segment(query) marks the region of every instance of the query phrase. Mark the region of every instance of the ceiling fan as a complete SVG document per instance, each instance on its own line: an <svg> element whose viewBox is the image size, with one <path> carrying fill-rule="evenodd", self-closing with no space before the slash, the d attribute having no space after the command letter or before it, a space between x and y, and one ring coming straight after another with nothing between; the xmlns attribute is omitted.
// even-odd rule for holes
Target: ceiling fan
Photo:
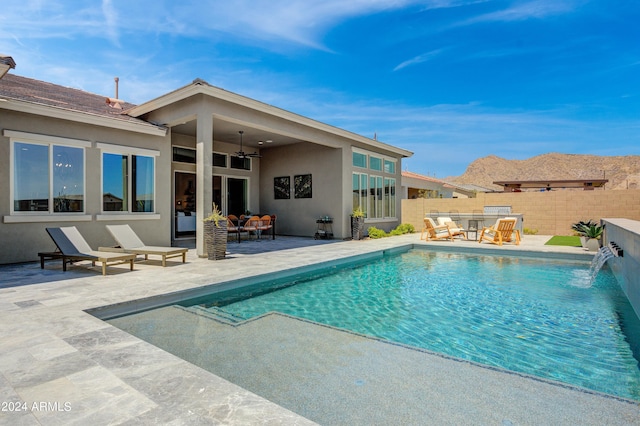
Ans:
<svg viewBox="0 0 640 426"><path fill-rule="evenodd" d="M240 136L240 151L236 152L235 153L236 157L244 159L245 158L249 158L253 157L256 158L260 158L261 156L260 154L256 152L250 153L245 153L243 150L243 135L244 131L240 130L239 132Z"/></svg>

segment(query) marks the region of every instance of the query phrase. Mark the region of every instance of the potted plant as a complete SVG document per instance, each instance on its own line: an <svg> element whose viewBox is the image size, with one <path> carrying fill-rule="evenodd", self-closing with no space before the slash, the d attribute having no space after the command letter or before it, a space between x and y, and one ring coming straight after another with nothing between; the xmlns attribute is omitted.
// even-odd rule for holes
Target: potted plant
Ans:
<svg viewBox="0 0 640 426"><path fill-rule="evenodd" d="M225 258L227 243L227 219L220 211L215 203L213 203L211 214L204 219L204 232L205 246L207 250L207 256L209 260L217 260Z"/></svg>
<svg viewBox="0 0 640 426"><path fill-rule="evenodd" d="M353 210L351 217L352 240L360 240L364 238L364 224L365 214L361 208L359 206Z"/></svg>
<svg viewBox="0 0 640 426"><path fill-rule="evenodd" d="M590 251L598 251L601 245L601 237L603 233L604 229L604 225L593 223L583 224L581 228L583 234L586 238L586 242L585 247Z"/></svg>
<svg viewBox="0 0 640 426"><path fill-rule="evenodd" d="M587 248L586 243L588 238L585 233L585 228L590 228L591 226L598 225L596 221L590 220L586 221L581 221L571 224L571 228L580 238L581 244L583 248Z"/></svg>

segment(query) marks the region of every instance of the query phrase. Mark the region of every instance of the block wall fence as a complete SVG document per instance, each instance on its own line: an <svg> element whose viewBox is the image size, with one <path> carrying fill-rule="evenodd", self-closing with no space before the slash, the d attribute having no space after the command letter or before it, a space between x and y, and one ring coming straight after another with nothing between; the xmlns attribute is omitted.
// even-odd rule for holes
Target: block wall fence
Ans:
<svg viewBox="0 0 640 426"><path fill-rule="evenodd" d="M457 210L461 213L471 213L475 210L483 210L485 206L510 206L512 213L523 213L523 227L537 230L539 235L572 235L571 224L581 220L599 220L603 218L623 218L640 221L640 189L632 190L555 191L508 193L479 193L476 198L410 199L402 199L402 223L410 223L418 230L422 229L424 217L430 214L430 210L438 210L442 216L448 216L451 210ZM491 225L485 222L485 226Z"/></svg>

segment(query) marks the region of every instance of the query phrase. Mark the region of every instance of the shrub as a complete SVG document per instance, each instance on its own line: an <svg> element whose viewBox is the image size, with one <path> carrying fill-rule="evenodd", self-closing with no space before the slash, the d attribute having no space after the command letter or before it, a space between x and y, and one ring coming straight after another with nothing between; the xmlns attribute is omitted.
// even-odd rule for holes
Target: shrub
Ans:
<svg viewBox="0 0 640 426"><path fill-rule="evenodd" d="M375 227L368 227L368 234L370 238L375 239L391 236L398 235L415 232L414 226L410 224L401 224L393 230L387 233L383 230L379 229Z"/></svg>
<svg viewBox="0 0 640 426"><path fill-rule="evenodd" d="M524 228L523 231L524 234L527 235L535 235L539 232L538 231L537 229Z"/></svg>
<svg viewBox="0 0 640 426"><path fill-rule="evenodd" d="M385 231L372 226L368 228L368 234L370 238L375 239L386 237L387 235Z"/></svg>

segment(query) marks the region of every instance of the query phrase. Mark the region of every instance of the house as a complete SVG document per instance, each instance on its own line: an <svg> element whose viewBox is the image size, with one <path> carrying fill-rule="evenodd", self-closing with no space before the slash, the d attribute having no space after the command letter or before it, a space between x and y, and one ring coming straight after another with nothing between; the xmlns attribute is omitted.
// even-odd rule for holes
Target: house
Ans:
<svg viewBox="0 0 640 426"><path fill-rule="evenodd" d="M216 203L224 213L239 215L247 212L277 215L276 232L283 235L314 236L318 217L333 217L333 233L337 239L350 237L350 214L356 206L367 212L367 225L389 230L400 224L400 196L396 194L401 178L401 159L413 155L409 151L352 133L213 86L199 79L183 87L140 105L133 105L119 99L102 96L8 73L0 79L0 216L0 264L35 260L38 251L54 249L44 227L75 225L93 247L113 244L104 226L109 224L128 222L148 245L169 245L183 238L195 238L198 255L204 255L203 219Z"/></svg>
<svg viewBox="0 0 640 426"><path fill-rule="evenodd" d="M474 198L476 189L471 189L465 186L452 183L432 177L423 175L405 170L402 173L402 183L403 199L428 198Z"/></svg>

